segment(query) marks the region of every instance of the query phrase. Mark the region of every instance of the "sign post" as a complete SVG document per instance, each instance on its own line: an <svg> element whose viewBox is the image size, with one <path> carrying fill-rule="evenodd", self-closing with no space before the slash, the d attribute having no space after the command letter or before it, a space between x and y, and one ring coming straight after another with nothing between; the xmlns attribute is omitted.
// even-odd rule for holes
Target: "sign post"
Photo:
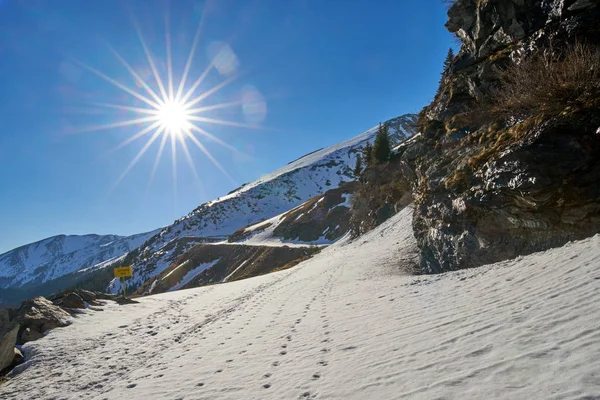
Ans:
<svg viewBox="0 0 600 400"><path fill-rule="evenodd" d="M126 292L125 277L129 277L133 275L132 272L132 266L126 266L122 267L114 268L114 277L116 278L120 278L122 282L123 286L124 293L124 297L126 297Z"/></svg>

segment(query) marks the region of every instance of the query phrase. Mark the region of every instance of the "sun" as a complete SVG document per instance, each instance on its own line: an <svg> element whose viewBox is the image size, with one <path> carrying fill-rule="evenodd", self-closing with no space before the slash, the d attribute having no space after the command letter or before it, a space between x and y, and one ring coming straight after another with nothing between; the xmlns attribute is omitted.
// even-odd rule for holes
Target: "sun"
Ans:
<svg viewBox="0 0 600 400"><path fill-rule="evenodd" d="M191 67L198 43L202 24L200 19L183 71L179 77L173 77L170 30L167 16L165 24L166 60L160 64L154 59L137 23L134 18L135 29L148 63L144 80L138 69L131 66L111 45L107 43L110 51L136 82L137 88L131 87L80 61L72 60L78 65L131 96L130 101L136 101L135 105L94 102L88 102L96 106L134 113L134 117L116 122L88 127L77 131L85 132L128 127L135 127L139 130L120 143L114 150L119 149L146 136L147 140L112 186L109 193L118 185L138 162L153 144L158 143L158 149L150 175L148 188L152 182L159 163L168 145L171 151L174 193L177 186L177 152L181 150L197 182L201 183L189 145L194 146L223 174L233 183L238 184L227 172L205 145L205 141L218 144L243 157L248 156L230 144L208 131L210 125L219 125L243 128L264 129L256 125L216 118L210 114L221 109L239 106L244 115L255 110L266 110L260 96L248 96L243 93L240 99L214 104L206 104L213 95L235 81L240 75L236 70L238 63L236 56L230 47L224 42L211 47L215 51L209 63L202 72ZM220 83L201 91L199 89L211 71L216 71L223 79ZM157 65L166 64L166 77L160 73ZM188 82L189 75L196 75L196 79ZM147 81L150 77L154 77L154 82Z"/></svg>
<svg viewBox="0 0 600 400"><path fill-rule="evenodd" d="M157 119L161 126L167 134L180 138L185 137L185 132L191 130L191 124L187 110L187 107L183 104L174 100L168 100L157 109Z"/></svg>

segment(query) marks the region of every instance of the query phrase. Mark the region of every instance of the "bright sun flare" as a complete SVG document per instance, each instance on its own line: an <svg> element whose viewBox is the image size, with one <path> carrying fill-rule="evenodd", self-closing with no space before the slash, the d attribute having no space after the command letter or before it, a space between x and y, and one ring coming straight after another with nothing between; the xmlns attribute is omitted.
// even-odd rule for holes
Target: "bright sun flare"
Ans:
<svg viewBox="0 0 600 400"><path fill-rule="evenodd" d="M180 138L184 136L184 132L190 130L190 121L188 118L186 107L182 104L175 101L169 101L159 107L157 117L159 122L166 133Z"/></svg>
<svg viewBox="0 0 600 400"><path fill-rule="evenodd" d="M137 24L134 22L137 33L149 65L154 84L145 81L140 75L110 44L109 49L135 80L142 92L110 77L104 73L84 63L74 60L79 65L131 96L135 100L143 102L145 107L118 104L91 102L96 106L136 113L134 118L109 124L85 128L78 132L93 131L133 126L146 126L116 146L115 151L143 137L149 138L113 185L111 191L117 186L153 144L158 141L159 146L147 186L151 184L165 147L170 146L172 163L174 192L177 185L177 150L181 149L186 160L199 184L200 180L188 144L192 144L201 151L208 160L231 181L236 183L209 151L200 139L206 139L225 147L236 153L246 156L233 146L210 133L205 126L213 124L256 129L256 126L207 116L206 114L215 110L239 106L244 110L256 108L257 104L248 104L244 97L240 100L208 105L202 105L210 97L234 81L238 75L234 73L237 60L230 47L223 43L218 47L214 58L191 84L187 85L187 78L192 72L191 68L199 38L202 22L200 21L183 71L177 85L174 78L171 57L171 39L167 20L166 19L167 77L164 81ZM229 75L223 81L208 89L196 94L196 91L205 80L212 69L216 70L222 75ZM263 109L264 105L258 104L258 110Z"/></svg>

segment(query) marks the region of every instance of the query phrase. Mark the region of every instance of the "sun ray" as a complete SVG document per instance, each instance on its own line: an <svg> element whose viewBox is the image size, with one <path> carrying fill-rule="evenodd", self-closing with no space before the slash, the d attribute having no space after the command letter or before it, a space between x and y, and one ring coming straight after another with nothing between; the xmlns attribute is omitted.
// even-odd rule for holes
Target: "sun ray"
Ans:
<svg viewBox="0 0 600 400"><path fill-rule="evenodd" d="M195 131L219 144L240 155L247 156L247 155L239 150L233 146L225 142L207 131L193 124L190 124L190 130L191 130Z"/></svg>
<svg viewBox="0 0 600 400"><path fill-rule="evenodd" d="M205 155L213 164L220 171L234 184L237 185L237 183L225 169L221 165L210 153L206 148L194 135L191 131L185 130L184 132L190 139Z"/></svg>
<svg viewBox="0 0 600 400"><path fill-rule="evenodd" d="M221 103L209 106L202 107L191 109L186 109L186 113L191 114L201 113L214 110L232 107L240 105L242 105L244 101L238 100L236 101ZM187 103L186 106L188 106Z"/></svg>
<svg viewBox="0 0 600 400"><path fill-rule="evenodd" d="M147 59L151 68L153 74L156 82L163 97L163 99L167 99L167 94L161 78L150 52L144 39L140 29L134 17L133 22L138 38L140 41Z"/></svg>
<svg viewBox="0 0 600 400"><path fill-rule="evenodd" d="M177 203L177 161L176 163L177 158L176 139L175 135L170 135L171 143L172 168L173 188L174 204L176 207Z"/></svg>
<svg viewBox="0 0 600 400"><path fill-rule="evenodd" d="M192 85L181 100L179 101L182 103L186 103L189 98L203 81L214 66L212 62L205 68L205 69L200 76Z"/></svg>
<svg viewBox="0 0 600 400"><path fill-rule="evenodd" d="M267 128L254 125L247 124L230 121L222 120L220 119L210 118L199 116L191 115L187 117L190 121L204 122L213 124L229 126L245 128L254 129L259 129L263 130Z"/></svg>
<svg viewBox="0 0 600 400"><path fill-rule="evenodd" d="M143 118L134 119L116 123L101 125L93 126L85 128L71 132L72 134L76 134L103 130L116 128L129 126L134 125L140 123L156 121L156 117L147 117Z"/></svg>
<svg viewBox="0 0 600 400"><path fill-rule="evenodd" d="M217 85L211 89L202 93L201 95L190 101L185 103L189 107L190 107L196 104L210 96L229 84L239 77L239 75L234 75Z"/></svg>
<svg viewBox="0 0 600 400"><path fill-rule="evenodd" d="M192 42L192 46L189 53L180 82L175 98L176 100L180 100L183 89L188 76L191 65L197 46L202 28L205 16L205 12L203 11L196 31Z"/></svg>
<svg viewBox="0 0 600 400"><path fill-rule="evenodd" d="M165 15L165 24L166 44L167 66L168 86L169 94L169 98L172 102L174 99L174 93L172 71L172 67L171 44L170 28L169 11L169 3L167 3L167 9Z"/></svg>
<svg viewBox="0 0 600 400"><path fill-rule="evenodd" d="M155 109L148 109L136 107L126 106L116 104L96 102L86 102L89 104L104 108L117 109L125 111L130 111L145 114L153 115L157 115L158 111Z"/></svg>
<svg viewBox="0 0 600 400"><path fill-rule="evenodd" d="M78 64L78 65L92 72L103 79L117 87L151 106L156 108L160 107L160 105L122 84L98 70L79 61L75 60L73 61Z"/></svg>
<svg viewBox="0 0 600 400"><path fill-rule="evenodd" d="M187 145L184 137L178 137L179 141L183 150L185 156L190 168L191 169L194 176L198 185L200 185L200 178L192 158Z"/></svg>
<svg viewBox="0 0 600 400"><path fill-rule="evenodd" d="M169 136L170 135L163 134L160 143L158 152L155 158L150 177L147 187L147 192L155 176L156 171L164 150L166 142Z"/></svg>
<svg viewBox="0 0 600 400"><path fill-rule="evenodd" d="M142 86L146 90L149 95L151 95L158 104L162 104L163 102L162 100L137 73L109 43L108 45L109 49L113 54L123 65L130 73Z"/></svg>
<svg viewBox="0 0 600 400"><path fill-rule="evenodd" d="M107 155L108 154L112 153L122 148L136 140L141 137L147 134L151 131L160 127L160 121L156 121L155 123L149 126L135 134L136 135L131 136L112 149L108 151Z"/></svg>
<svg viewBox="0 0 600 400"><path fill-rule="evenodd" d="M137 163L156 139L157 139L162 132L162 128L157 129L153 135L137 154L117 180L113 185L110 190L112 192L130 171Z"/></svg>

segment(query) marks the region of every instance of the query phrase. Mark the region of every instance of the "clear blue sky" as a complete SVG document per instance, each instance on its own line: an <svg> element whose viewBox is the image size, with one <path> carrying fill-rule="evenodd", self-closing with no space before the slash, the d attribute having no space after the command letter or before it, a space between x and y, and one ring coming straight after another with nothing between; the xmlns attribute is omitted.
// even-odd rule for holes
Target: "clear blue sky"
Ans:
<svg viewBox="0 0 600 400"><path fill-rule="evenodd" d="M454 42L444 28L446 8L439 0L223 0L205 3L196 1L48 0L0 0L0 252L56 234L134 234L170 224L202 203L215 198L306 153L358 134L380 122L401 114L418 111L433 98L446 52ZM236 153L211 140L199 139L234 180L224 176L196 146L189 149L201 181L198 185L180 147L177 154L177 184L174 190L170 147L166 147L152 183L148 184L161 139L157 140L115 188L114 184L151 135L143 137L114 152L109 151L147 125L139 125L84 132L85 128L142 117L134 112L101 107L91 102L140 107L146 104L85 68L84 64L149 97L110 50L111 45L155 91L159 92L135 29L136 20L163 80L167 78L165 15L170 22L173 76L179 82L200 19L205 17L187 82L186 89L201 75L210 60L218 60L192 98L234 76L239 76L195 107L235 102L234 106L205 112L204 117L265 127L260 130L202 122L196 124L245 154Z"/></svg>

